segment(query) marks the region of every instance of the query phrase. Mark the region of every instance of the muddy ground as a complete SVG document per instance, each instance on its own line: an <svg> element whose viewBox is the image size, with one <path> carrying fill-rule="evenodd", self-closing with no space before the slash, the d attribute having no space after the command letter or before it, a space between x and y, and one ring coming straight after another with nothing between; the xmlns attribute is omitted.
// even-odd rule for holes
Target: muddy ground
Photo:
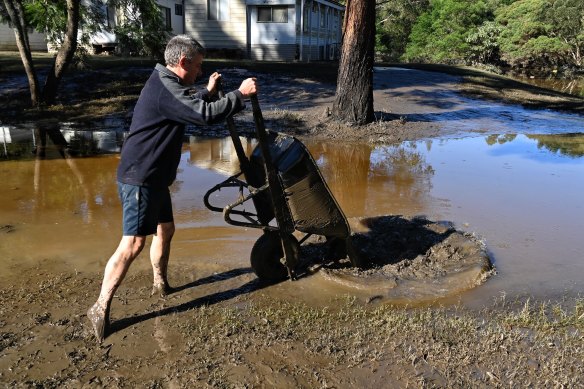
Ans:
<svg viewBox="0 0 584 389"><path fill-rule="evenodd" d="M14 265L0 276L0 384L5 387L230 387L239 388L262 387L294 388L403 387L582 387L584 372L584 300L548 304L526 300L485 302L487 308L477 311L439 300L422 304L387 304L383 297L393 289L384 287L365 300L344 293L326 303L276 297L270 291L283 286L261 283L250 269L227 269L223 272L196 273L187 266L170 267L170 280L177 290L165 299L150 295L151 273L145 268L133 268L118 292L112 307L112 327L103 345L96 344L84 314L97 296L102 273L73 271L67 264L49 258L33 267ZM331 83L281 74L256 74L262 82L261 102L267 125L297 136L343 141L386 143L453 135L431 122L414 121L393 112L417 99L441 99L438 89L535 106L547 106L579 113L583 99L500 82L440 73L416 73L416 79L376 88L375 108L379 121L358 129L334 122L328 114L335 90ZM486 249L475 239L458 233L449 227L418 219L388 215L368 222L369 232L356 232L354 239L359 250L371 259L369 267L359 272L336 264L316 264L312 270L356 287L372 282L392 285L400 280L430 277L458 271L448 267L470 257L477 275L492 275ZM72 76L60 105L40 112L21 109L23 105L13 101L6 117L15 120L64 120L93 121L104 115L123 117L129 114L147 70L136 70L131 79L111 80L115 73ZM249 70L224 68L228 88ZM248 113L236 118L241 131L253 131ZM5 244L16 230L5 224L0 230L0 244ZM222 136L224 129L215 127L205 133ZM389 98L385 94L389 88L400 91ZM321 258L318 246L310 254ZM485 280L478 278L475 287Z"/></svg>

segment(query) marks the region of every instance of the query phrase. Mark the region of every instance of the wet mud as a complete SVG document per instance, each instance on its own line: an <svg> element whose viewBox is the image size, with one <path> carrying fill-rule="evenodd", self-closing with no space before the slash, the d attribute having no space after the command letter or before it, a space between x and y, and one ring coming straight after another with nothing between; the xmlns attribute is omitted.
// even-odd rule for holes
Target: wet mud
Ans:
<svg viewBox="0 0 584 389"><path fill-rule="evenodd" d="M150 295L152 278L147 257L135 262L114 299L110 330L102 346L97 345L86 312L96 298L109 250L115 247L119 225L119 207L114 186L115 158L60 160L56 159L5 164L0 172L10 191L0 192L0 244L4 265L0 278L0 383L7 387L261 387L460 387L541 386L580 387L582 383L582 311L567 325L550 326L539 336L533 333L523 309L516 325L512 318L488 324L496 313L470 320L456 314L452 322L444 322L445 312L417 311L410 315L389 305L399 303L431 302L478 286L495 272L482 240L454 228L448 223L394 214L395 209L365 213L366 194L345 196L344 203L358 202L351 215L372 214L376 217L350 217L354 247L368 262L362 270L349 267L346 260L324 261L327 245L317 239L307 241L301 251L310 262L308 275L296 281L272 285L259 282L247 263L255 232L226 229L222 220L214 219L196 206L210 179L197 177L187 164L173 193L177 203L177 229L169 273L174 292L164 299ZM270 78L277 87L264 89L268 123L287 130L294 134L348 143L360 139L372 144L455 135L462 132L495 133L502 129L491 125L492 116L477 116L485 126L468 125L465 118L476 119L478 110L462 109L458 128L441 112L455 106L457 78L416 73L416 77L395 77L394 83L410 80L410 85L384 85L376 91L376 110L388 120L357 129L331 123L325 116L335 91L330 85L306 84L287 78ZM376 186L374 192L368 184L370 194L388 202L388 186ZM423 183L427 168L417 175L406 175L407 181ZM252 132L249 117L242 115L237 125ZM392 196L410 198L415 193L403 187ZM435 106L434 120L423 114ZM473 185L467 183L460 191L466 195ZM574 129L582 121L570 116ZM372 163L365 157L363 165L367 167ZM354 186L356 177L346 178ZM376 176L367 170L364 177Z"/></svg>
<svg viewBox="0 0 584 389"><path fill-rule="evenodd" d="M484 242L469 233L458 231L448 222L435 222L422 217L408 217L400 215L388 215L376 217L349 219L352 232L351 240L353 248L363 264L361 268L352 267L348 258L312 268L315 274L326 282L336 284L345 292L363 296L366 302L377 301L388 301L394 304L400 303L415 304L455 295L484 283L495 271ZM303 254L314 261L327 256L322 243L312 242L303 246Z"/></svg>

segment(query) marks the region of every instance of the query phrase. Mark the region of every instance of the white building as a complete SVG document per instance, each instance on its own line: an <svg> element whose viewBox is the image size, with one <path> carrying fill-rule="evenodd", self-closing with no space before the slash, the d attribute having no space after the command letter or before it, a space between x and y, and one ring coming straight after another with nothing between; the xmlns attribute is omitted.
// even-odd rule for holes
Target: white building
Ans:
<svg viewBox="0 0 584 389"><path fill-rule="evenodd" d="M341 30L344 11L344 7L334 1L320 0L185 0L185 33L194 37L207 49L228 49L240 51L248 58L259 60L303 60L301 61L336 59L341 40Z"/></svg>
<svg viewBox="0 0 584 389"><path fill-rule="evenodd" d="M0 21L0 51L17 51L18 49L16 42L14 31L8 24L2 23ZM45 34L39 33L35 31L29 32L29 42L33 51L40 51L47 52L47 45L46 38Z"/></svg>
<svg viewBox="0 0 584 389"><path fill-rule="evenodd" d="M167 26L175 36L184 33L194 37L209 51L226 50L242 57L258 60L305 61L338 59L339 53L344 7L333 0L157 0ZM117 44L117 38L105 30L92 36L91 43L95 51L112 50ZM0 24L0 50L17 50L13 31L6 25ZM109 7L102 1L107 27L114 27L123 17L127 17L124 12ZM33 34L30 39L34 50L47 51L47 46L42 34Z"/></svg>

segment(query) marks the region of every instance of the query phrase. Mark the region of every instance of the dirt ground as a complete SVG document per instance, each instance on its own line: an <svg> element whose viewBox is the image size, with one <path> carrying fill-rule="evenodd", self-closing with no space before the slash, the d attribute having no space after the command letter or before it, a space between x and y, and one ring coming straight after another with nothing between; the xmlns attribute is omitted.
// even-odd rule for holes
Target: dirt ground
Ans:
<svg viewBox="0 0 584 389"><path fill-rule="evenodd" d="M34 267L19 266L0 276L0 380L2 387L60 388L65 387L141 387L156 388L209 387L232 388L273 387L283 388L530 387L576 388L584 385L584 300L552 305L528 301L506 301L504 297L478 312L458 305L426 302L417 306L384 304L383 291L364 301L343 294L323 305L295 299L275 298L269 291L282 286L261 283L249 269L236 269L191 280L189 268L170 267L170 279L177 291L165 298L150 295L150 271L132 270L117 293L112 309L112 326L103 344L96 344L84 314L97 295L102 274L73 271L65 264L48 258ZM465 77L423 71L406 85L387 85L375 91L377 122L358 128L336 123L329 114L335 86L308 79L262 75L263 85L261 100L267 125L302 138L389 143L450 135L431 122L411 122L396 113L418 93L419 99L440 98L441 90L534 105L553 104L555 108L580 113L582 99L528 88L518 89ZM369 268L359 271L340 266L321 267L324 276L348 285L372 287L372 282L385 285L404 280L426 279L456 272L465 266L476 271L475 287L493 272L485 249L478 240L431 221L388 216L368 221L369 232L357 231L354 238L358 250L371 259ZM102 109L100 115L126 116L133 98L98 93ZM63 111L74 105L81 120L96 120L81 107L85 98L72 94L73 102L62 101ZM229 88L238 76L247 74L245 70L225 69ZM237 118L238 129L251 132L249 113ZM0 246L16 231L8 225L0 226ZM399 87L400 94L384 99L384 89ZM39 113L26 112L28 120ZM222 135L224 130L216 127L215 135Z"/></svg>

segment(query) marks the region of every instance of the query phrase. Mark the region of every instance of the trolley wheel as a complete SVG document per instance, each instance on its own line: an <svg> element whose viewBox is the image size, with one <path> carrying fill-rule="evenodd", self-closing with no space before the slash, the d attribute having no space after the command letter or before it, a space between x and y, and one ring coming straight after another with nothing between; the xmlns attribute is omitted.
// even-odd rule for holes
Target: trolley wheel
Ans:
<svg viewBox="0 0 584 389"><path fill-rule="evenodd" d="M262 280L275 281L280 281L288 277L288 271L284 262L284 258L281 240L278 232L271 231L267 231L257 240L252 249L250 258L252 267L256 275ZM292 250L295 257L292 262L295 263L299 257L300 251L300 246L296 238L292 235L289 236L292 246Z"/></svg>

